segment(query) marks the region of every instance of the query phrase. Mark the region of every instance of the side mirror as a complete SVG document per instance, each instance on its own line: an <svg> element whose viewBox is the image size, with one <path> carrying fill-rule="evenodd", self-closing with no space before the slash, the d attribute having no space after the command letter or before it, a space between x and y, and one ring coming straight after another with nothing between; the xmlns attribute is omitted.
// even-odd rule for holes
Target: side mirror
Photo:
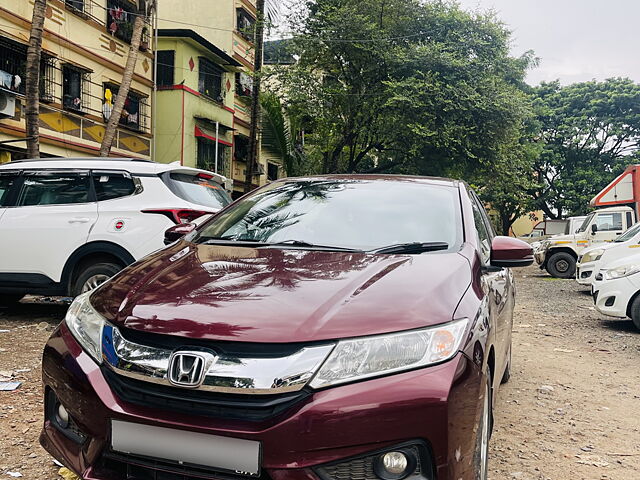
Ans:
<svg viewBox="0 0 640 480"><path fill-rule="evenodd" d="M498 236L493 239L491 249L491 259L490 263L492 267L502 268L509 267L523 267L533 264L533 250L531 246L525 242L515 238L503 236Z"/></svg>
<svg viewBox="0 0 640 480"><path fill-rule="evenodd" d="M164 244L168 245L178 240L189 233L196 229L196 225L193 223L185 223L176 225L175 225L166 230L164 234Z"/></svg>
<svg viewBox="0 0 640 480"><path fill-rule="evenodd" d="M594 236L597 233L598 229L598 228L597 224L592 224L591 227L591 232Z"/></svg>

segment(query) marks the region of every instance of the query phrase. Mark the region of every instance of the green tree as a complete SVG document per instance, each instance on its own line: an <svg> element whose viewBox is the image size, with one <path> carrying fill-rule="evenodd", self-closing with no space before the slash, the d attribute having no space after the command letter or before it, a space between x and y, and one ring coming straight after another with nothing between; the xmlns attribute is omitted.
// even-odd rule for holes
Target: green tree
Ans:
<svg viewBox="0 0 640 480"><path fill-rule="evenodd" d="M539 187L531 191L537 205L551 218L559 218L564 214L577 215L586 213L589 208L589 200L603 188L633 160L638 151L640 136L640 86L629 79L613 78L600 82L592 81L563 86L559 82L543 83L534 89L534 105L540 126L540 135L537 140L541 147L541 152L534 165Z"/></svg>
<svg viewBox="0 0 640 480"><path fill-rule="evenodd" d="M277 85L285 98L288 112L300 118L306 118L305 128L313 131L307 160L325 173L344 172L387 172L449 175L468 178L481 169L488 170L493 162L500 162L505 146L517 143L529 112L527 96L522 92L524 74L533 59L530 55L517 59L508 56L510 33L490 15L480 15L463 11L454 3L435 1L401 0L314 0L292 14L290 20L300 33L290 41L292 51L298 55L298 61L292 66L279 69Z"/></svg>

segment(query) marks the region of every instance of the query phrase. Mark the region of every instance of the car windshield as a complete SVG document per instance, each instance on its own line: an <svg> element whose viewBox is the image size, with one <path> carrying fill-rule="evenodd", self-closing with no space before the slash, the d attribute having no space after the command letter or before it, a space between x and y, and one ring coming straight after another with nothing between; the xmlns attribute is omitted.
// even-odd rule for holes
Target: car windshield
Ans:
<svg viewBox="0 0 640 480"><path fill-rule="evenodd" d="M632 239L640 230L640 223L637 223L628 229L614 241L618 243L627 241Z"/></svg>
<svg viewBox="0 0 640 480"><path fill-rule="evenodd" d="M587 228L593 218L595 214L595 211L587 216L580 227L576 232L576 233L580 233L586 231Z"/></svg>
<svg viewBox="0 0 640 480"><path fill-rule="evenodd" d="M443 249L452 249L461 243L462 228L458 190L454 187L410 180L360 179L355 180L329 178L280 182L274 183L237 202L205 226L194 240L199 243L220 239L266 243L270 244L288 242L297 247L329 246L367 250L393 245L416 242L427 243L431 242L446 243Z"/></svg>
<svg viewBox="0 0 640 480"><path fill-rule="evenodd" d="M204 175L197 175L181 173L172 173L164 180L174 194L186 201L216 209L221 209L230 203L231 199L221 185Z"/></svg>

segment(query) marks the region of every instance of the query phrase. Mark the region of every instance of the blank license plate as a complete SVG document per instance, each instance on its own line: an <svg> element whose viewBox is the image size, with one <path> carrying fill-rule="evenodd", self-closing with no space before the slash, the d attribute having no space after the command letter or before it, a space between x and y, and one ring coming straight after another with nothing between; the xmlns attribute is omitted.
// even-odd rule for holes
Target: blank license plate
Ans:
<svg viewBox="0 0 640 480"><path fill-rule="evenodd" d="M260 442L185 431L113 420L111 436L112 448L116 452L138 455L215 468L255 475L259 475Z"/></svg>

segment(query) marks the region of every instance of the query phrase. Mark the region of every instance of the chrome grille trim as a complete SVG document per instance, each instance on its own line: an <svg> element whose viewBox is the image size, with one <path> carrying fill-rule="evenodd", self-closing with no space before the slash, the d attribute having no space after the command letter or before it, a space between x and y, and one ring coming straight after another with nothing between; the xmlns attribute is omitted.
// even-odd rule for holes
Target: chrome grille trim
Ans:
<svg viewBox="0 0 640 480"><path fill-rule="evenodd" d="M117 374L135 379L178 388L170 382L167 376L170 357L174 351L195 352L207 351L218 356L217 361L209 368L201 385L194 390L239 394L274 394L298 391L304 387L320 367L336 344L332 344L304 347L290 355L274 358L264 358L236 357L199 347L190 347L186 338L184 347L172 350L142 345L129 341L122 336L117 328L109 324L104 325L102 337L102 350L104 363Z"/></svg>

